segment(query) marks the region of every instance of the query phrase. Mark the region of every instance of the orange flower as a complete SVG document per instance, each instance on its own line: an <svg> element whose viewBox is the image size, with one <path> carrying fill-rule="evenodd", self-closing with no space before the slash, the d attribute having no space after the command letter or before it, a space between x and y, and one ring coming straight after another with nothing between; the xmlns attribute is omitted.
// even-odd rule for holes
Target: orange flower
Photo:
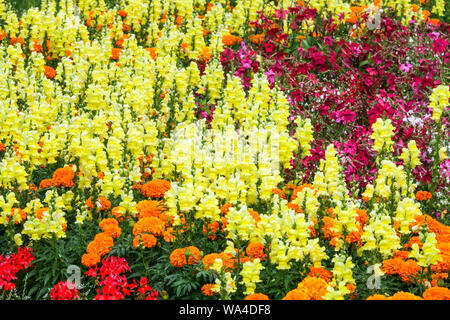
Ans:
<svg viewBox="0 0 450 320"><path fill-rule="evenodd" d="M260 293L254 293L245 297L244 300L270 300L268 296L264 294Z"/></svg>
<svg viewBox="0 0 450 320"><path fill-rule="evenodd" d="M417 201L422 201L430 199L432 196L432 194L430 192L426 191L419 191L417 192L415 197Z"/></svg>
<svg viewBox="0 0 450 320"><path fill-rule="evenodd" d="M39 208L35 210L35 215L37 219L42 220L43 216L45 212L48 212L48 208L46 207L42 207L44 208Z"/></svg>
<svg viewBox="0 0 450 320"><path fill-rule="evenodd" d="M102 220L99 224L100 228L108 235L114 238L118 238L121 235L122 231L118 224L117 220L113 218L107 218Z"/></svg>
<svg viewBox="0 0 450 320"><path fill-rule="evenodd" d="M185 248L176 249L172 252L170 256L170 260L171 264L175 267L182 267L186 265L187 263L192 264L196 263L196 262L200 261L200 252L198 248L194 246L190 246ZM188 260L186 263L186 255L188 255Z"/></svg>
<svg viewBox="0 0 450 320"><path fill-rule="evenodd" d="M426 290L423 294L423 298L426 300L450 300L450 289L442 287L431 287Z"/></svg>
<svg viewBox="0 0 450 320"><path fill-rule="evenodd" d="M0 143L0 152L2 152L6 150L6 146L2 143Z"/></svg>
<svg viewBox="0 0 450 320"><path fill-rule="evenodd" d="M435 26L437 26L439 24L440 20L438 19L429 19L429 23L430 23Z"/></svg>
<svg viewBox="0 0 450 320"><path fill-rule="evenodd" d="M141 189L142 194L146 197L155 198L160 198L164 197L165 192L169 190L171 186L170 182L165 180L160 179L156 179L151 181L150 181L143 185Z"/></svg>
<svg viewBox="0 0 450 320"><path fill-rule="evenodd" d="M308 276L313 277L317 277L322 279L328 282L332 279L332 273L329 271L328 271L321 267L311 267Z"/></svg>
<svg viewBox="0 0 450 320"><path fill-rule="evenodd" d="M164 208L164 204L162 201L150 200L145 200L138 202L136 206L136 210L138 211L138 218L141 219L145 217L151 217L149 216L159 217L161 214Z"/></svg>
<svg viewBox="0 0 450 320"><path fill-rule="evenodd" d="M119 10L118 13L119 16L123 17L123 18L127 16L129 14L124 10Z"/></svg>
<svg viewBox="0 0 450 320"><path fill-rule="evenodd" d="M307 294L308 298L307 300L323 300L323 295L324 297L327 292L328 283L323 279L321 278L307 276L304 280L299 283L297 289L304 291Z"/></svg>
<svg viewBox="0 0 450 320"><path fill-rule="evenodd" d="M380 294L376 294L371 296L370 296L365 300L388 300L388 297L385 296Z"/></svg>
<svg viewBox="0 0 450 320"><path fill-rule="evenodd" d="M216 253L210 253L212 254L208 254L203 257L202 262L205 268L205 270L209 270L210 268L214 263L216 259L221 259L222 257L220 254Z"/></svg>
<svg viewBox="0 0 450 320"><path fill-rule="evenodd" d="M156 48L148 48L144 49L148 52L149 52L151 59L156 60Z"/></svg>
<svg viewBox="0 0 450 320"><path fill-rule="evenodd" d="M101 196L97 199L97 205L101 211L108 211L111 206L111 202L106 198Z"/></svg>
<svg viewBox="0 0 450 320"><path fill-rule="evenodd" d="M368 214L367 216L367 211L365 210L356 209L356 214L357 212L358 217L356 218L359 223L361 227L365 227L364 226L369 219Z"/></svg>
<svg viewBox="0 0 450 320"><path fill-rule="evenodd" d="M208 224L208 226L207 228L204 224L203 227L203 233L208 235L208 239L212 240L216 240L216 238L217 238L215 234L220 228L219 223L216 221L211 222L213 223Z"/></svg>
<svg viewBox="0 0 450 320"><path fill-rule="evenodd" d="M215 293L211 290L214 288L215 284L204 284L201 288L202 294L205 296L213 296L214 294Z"/></svg>
<svg viewBox="0 0 450 320"><path fill-rule="evenodd" d="M156 236L162 236L165 229L165 225L164 222L157 217L152 216L150 217L145 217L139 220L138 221L133 227L133 235L137 235L143 233L151 233L155 235Z"/></svg>
<svg viewBox="0 0 450 320"><path fill-rule="evenodd" d="M407 251L396 251L394 254L393 258L399 258L403 260L406 260L409 256L410 253Z"/></svg>
<svg viewBox="0 0 450 320"><path fill-rule="evenodd" d="M121 209L121 207L117 206L113 208L111 214L112 212L112 214L118 221L122 221L124 220L123 215Z"/></svg>
<svg viewBox="0 0 450 320"><path fill-rule="evenodd" d="M394 294L394 295L389 298L389 300L424 300L420 297L415 295L408 292L403 292L401 291Z"/></svg>
<svg viewBox="0 0 450 320"><path fill-rule="evenodd" d="M439 281L442 280L447 280L448 278L448 273L436 273L432 274L432 280L431 285L434 287L438 287L439 285Z"/></svg>
<svg viewBox="0 0 450 320"><path fill-rule="evenodd" d="M227 214L229 210L232 206L232 204L231 203L228 203L224 204L221 208L221 212L225 215Z"/></svg>
<svg viewBox="0 0 450 320"><path fill-rule="evenodd" d="M350 13L349 17L345 20L346 22L354 24L357 20L357 16L356 14L352 12L353 13Z"/></svg>
<svg viewBox="0 0 450 320"><path fill-rule="evenodd" d="M278 195L280 198L285 199L286 199L285 192L285 191L278 188L274 188L272 191L272 192L274 195Z"/></svg>
<svg viewBox="0 0 450 320"><path fill-rule="evenodd" d="M95 254L91 254L87 253L82 256L81 263L86 266L89 267L95 266L95 265L99 263L101 258L99 255Z"/></svg>
<svg viewBox="0 0 450 320"><path fill-rule="evenodd" d="M15 224L18 224L22 222L26 219L27 215L26 212L19 208L12 208L11 211L10 216L19 215L17 216L21 219L15 220ZM8 216L7 219L9 222Z"/></svg>
<svg viewBox="0 0 450 320"><path fill-rule="evenodd" d="M231 35L223 35L222 38L222 42L224 46L231 46L242 41L242 38L237 36Z"/></svg>
<svg viewBox="0 0 450 320"><path fill-rule="evenodd" d="M16 45L18 43L22 46L24 44L24 40L22 38L18 37L12 37L10 41L12 45Z"/></svg>
<svg viewBox="0 0 450 320"><path fill-rule="evenodd" d="M253 210L249 209L248 211L250 215L251 215L255 222L255 225L257 225L257 223L261 220L259 215L258 212L257 212Z"/></svg>
<svg viewBox="0 0 450 320"><path fill-rule="evenodd" d="M262 34L256 34L258 35L254 35L249 37L250 41L251 41L255 44L260 44L262 43L264 39L264 35Z"/></svg>
<svg viewBox="0 0 450 320"><path fill-rule="evenodd" d="M157 240L157 238L151 234L138 234L138 235L134 237L133 243L133 247L138 248L142 240L142 245L146 248L151 248L155 246L156 246Z"/></svg>
<svg viewBox="0 0 450 320"><path fill-rule="evenodd" d="M95 236L94 240L89 243L87 247L87 253L100 256L100 257L110 252L114 244L113 238L109 235L105 233L100 233Z"/></svg>
<svg viewBox="0 0 450 320"><path fill-rule="evenodd" d="M122 49L118 48L113 48L111 52L111 59L116 60L118 60L120 56Z"/></svg>
<svg viewBox="0 0 450 320"><path fill-rule="evenodd" d="M207 47L203 47L205 48L202 48L200 52L199 59L205 62L209 61L211 57L209 48Z"/></svg>
<svg viewBox="0 0 450 320"><path fill-rule="evenodd" d="M53 186L54 184L54 183L53 179L43 179L40 183L39 188L42 189L48 188Z"/></svg>
<svg viewBox="0 0 450 320"><path fill-rule="evenodd" d="M49 66L45 65L44 67L44 71L45 75L48 79L52 79L56 76L56 72L55 69Z"/></svg>
<svg viewBox="0 0 450 320"><path fill-rule="evenodd" d="M304 291L300 289L296 289L289 291L284 298L281 299L283 300L309 300L309 298L308 294Z"/></svg>
<svg viewBox="0 0 450 320"><path fill-rule="evenodd" d="M306 183L296 187L294 187L292 196L291 201L296 199L297 198L297 194L301 192L303 189L308 188L309 188L315 191L315 195L317 193L317 189L311 184Z"/></svg>
<svg viewBox="0 0 450 320"><path fill-rule="evenodd" d="M163 236L164 240L167 242L173 242L176 238L176 236L174 234L174 229L172 228L168 228L164 231Z"/></svg>
<svg viewBox="0 0 450 320"><path fill-rule="evenodd" d="M258 258L262 260L264 260L267 256L264 252L264 246L262 243L258 242L249 242L251 243L247 246L246 251L247 255L254 259Z"/></svg>
<svg viewBox="0 0 450 320"><path fill-rule="evenodd" d="M402 281L407 283L411 283L412 281L411 277L415 276L420 272L421 268L415 260L407 260L405 261L401 258L395 258L391 259L385 260L384 259L382 268L383 272L388 275L399 275Z"/></svg>
<svg viewBox="0 0 450 320"><path fill-rule="evenodd" d="M67 167L57 169L54 173L52 179L53 177L54 185L57 187L73 187L74 185L73 181L72 180L75 174L71 166L65 166Z"/></svg>
<svg viewBox="0 0 450 320"><path fill-rule="evenodd" d="M181 26L183 18L181 17L183 16L177 16L175 20L175 22L179 28Z"/></svg>
<svg viewBox="0 0 450 320"><path fill-rule="evenodd" d="M183 42L180 47L183 52L186 52L186 50L189 45L188 43L184 42Z"/></svg>

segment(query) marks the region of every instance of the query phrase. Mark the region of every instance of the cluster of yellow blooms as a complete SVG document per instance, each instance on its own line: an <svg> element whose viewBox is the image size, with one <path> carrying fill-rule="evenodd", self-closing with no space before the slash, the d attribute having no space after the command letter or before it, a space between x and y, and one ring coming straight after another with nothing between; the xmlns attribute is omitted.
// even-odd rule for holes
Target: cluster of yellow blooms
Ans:
<svg viewBox="0 0 450 320"><path fill-rule="evenodd" d="M184 227L188 214L206 224L224 221L223 205L229 204L224 231L230 242L226 251L235 254L233 245L257 241L268 249L268 260L279 270L288 270L300 263L318 268L331 257L315 232L322 204L326 202L334 222L331 231L345 237L336 238L333 279L328 285L326 299L342 299L352 291L348 288L355 284L352 258L345 253L346 235L360 234L359 255L376 252L381 255L377 262L390 257L401 247L401 236L411 235L410 225L421 212L420 206L412 196L416 186L409 181L407 171L421 164L415 141L410 141L400 156L405 165L398 165L385 155L392 151L394 128L390 120L377 119L372 128L373 150L379 154L379 169L373 184L368 184L363 196L371 203L368 222L364 225L358 221L359 202L351 197L344 180L337 150L333 144L328 145L312 184L297 191L294 199L273 191L283 182L282 174L291 167L290 159L295 151L303 158L309 155L314 136L311 119L297 117L294 135L289 134L290 103L278 85L271 86L265 73L254 74L247 91L238 76L225 74L219 58L224 49L223 37L232 35L242 37L248 28L248 22L257 19L261 7L267 14L292 5L298 1L286 0L268 3L263 0L236 0L232 11L228 0L216 0L212 6L205 0L120 0L117 8L108 9L104 0L66 0L60 8L54 0L46 1L41 10L29 9L20 19L0 0L0 17L5 23L4 31L10 38L27 39L24 46L19 43L0 46L0 143L5 149L0 162L0 188L6 191L0 197L0 225L23 222L21 232L14 235L15 243L22 245L26 236L30 242L65 237L67 212L74 211L75 223L81 225L93 218L86 205L86 193L116 200L115 214L137 217L136 186L149 177L171 181L171 188L162 196L171 225ZM20 192L32 194L31 179L39 169L61 166L63 162L74 173L67 182L60 184L50 181L43 200L36 197L23 205L24 218L16 207ZM424 267L438 263L440 256L435 233L425 232L421 235L422 247L412 244L411 257ZM240 274L246 295L255 293L264 267L258 258L244 263ZM220 273L211 291L231 294L237 290L236 278L224 268L222 259L216 259L210 269ZM429 97L434 119L438 122L450 97L449 86L438 86ZM347 19L352 13L350 4L341 0L311 0L308 4L317 9L327 8L334 16L343 11ZM215 105L213 121L196 120L197 96L203 96L205 104ZM392 6L410 18L418 13L410 11L411 1L394 1ZM436 1L434 12L442 13L442 1ZM373 1L361 1L362 6L374 9ZM304 21L306 30L314 27L312 21ZM56 69L48 71L47 61L54 63ZM264 207L264 212L255 213L255 207ZM445 157L445 149L440 149L441 160ZM204 71L199 68L199 61L204 64Z"/></svg>

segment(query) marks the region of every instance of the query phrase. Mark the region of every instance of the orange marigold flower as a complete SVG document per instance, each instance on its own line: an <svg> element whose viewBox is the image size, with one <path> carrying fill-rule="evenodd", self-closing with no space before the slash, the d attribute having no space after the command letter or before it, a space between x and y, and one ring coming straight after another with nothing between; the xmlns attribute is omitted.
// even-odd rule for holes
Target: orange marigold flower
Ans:
<svg viewBox="0 0 450 320"><path fill-rule="evenodd" d="M264 260L267 256L264 252L264 246L262 243L258 242L249 242L251 243L247 246L246 251L247 255L254 259L258 258L262 260Z"/></svg>
<svg viewBox="0 0 450 320"><path fill-rule="evenodd" d="M44 67L44 71L45 75L48 79L52 79L56 76L56 72L54 68L45 65Z"/></svg>
<svg viewBox="0 0 450 320"><path fill-rule="evenodd" d="M163 236L164 240L167 242L173 242L176 238L176 236L174 234L174 229L172 228L168 228L164 231Z"/></svg>
<svg viewBox="0 0 450 320"><path fill-rule="evenodd" d="M231 46L242 41L242 38L237 36L231 35L223 35L222 38L222 42L224 46Z"/></svg>
<svg viewBox="0 0 450 320"><path fill-rule="evenodd" d="M440 280L447 280L448 278L448 273L435 273L433 274L432 275L432 280L431 285L434 287L438 287L439 285Z"/></svg>
<svg viewBox="0 0 450 320"><path fill-rule="evenodd" d="M408 258L410 253L407 251L396 251L393 256L393 258L399 258L403 260L409 259Z"/></svg>
<svg viewBox="0 0 450 320"><path fill-rule="evenodd" d="M317 277L322 279L328 282L332 279L332 273L329 271L321 267L311 267L308 276L313 277Z"/></svg>
<svg viewBox="0 0 450 320"><path fill-rule="evenodd" d="M170 182L165 180L160 179L157 179L150 181L143 185L141 189L142 194L146 197L153 198L160 198L164 197L165 192L167 192L171 187L171 186Z"/></svg>
<svg viewBox="0 0 450 320"><path fill-rule="evenodd" d="M165 229L165 225L164 222L157 217L152 216L150 217L145 217L139 220L138 221L133 227L133 235L135 235L143 233L151 233L157 236L162 236Z"/></svg>
<svg viewBox="0 0 450 320"><path fill-rule="evenodd" d="M432 195L430 192L426 191L418 191L415 196L416 200L418 201L422 201L426 200L431 199Z"/></svg>
<svg viewBox="0 0 450 320"><path fill-rule="evenodd" d="M370 296L365 300L389 300L389 298L384 295L379 294L375 294L375 295Z"/></svg>
<svg viewBox="0 0 450 320"><path fill-rule="evenodd" d="M111 59L116 60L118 60L120 56L122 49L118 48L113 48L111 52Z"/></svg>
<svg viewBox="0 0 450 320"><path fill-rule="evenodd" d="M208 254L203 257L202 262L205 268L205 270L209 270L210 268L214 263L216 259L220 259L223 257L218 253L210 253L212 254Z"/></svg>
<svg viewBox="0 0 450 320"><path fill-rule="evenodd" d="M99 255L95 254L91 254L87 253L82 256L81 263L84 265L88 267L90 267L94 266L100 262L101 258Z"/></svg>
<svg viewBox="0 0 450 320"><path fill-rule="evenodd" d="M101 196L97 199L97 201L96 203L98 208L102 211L108 211L111 206L111 202L106 198Z"/></svg>
<svg viewBox="0 0 450 320"><path fill-rule="evenodd" d="M282 298L282 300L309 300L309 296L308 295L304 290L299 289L295 289L288 292L285 297Z"/></svg>
<svg viewBox="0 0 450 320"><path fill-rule="evenodd" d="M114 242L113 237L103 232L98 234L94 237L94 240L89 243L87 247L87 253L91 254L95 254L101 257L102 256L110 252L113 246L114 246Z"/></svg>
<svg viewBox="0 0 450 320"><path fill-rule="evenodd" d="M251 41L255 44L261 44L263 42L264 36L263 34L256 34L258 35L254 35L249 37L250 41Z"/></svg>
<svg viewBox="0 0 450 320"><path fill-rule="evenodd" d="M308 300L323 300L323 297L327 292L328 283L323 279L321 278L307 276L306 278L299 283L297 289L304 291L308 297L307 301Z"/></svg>
<svg viewBox="0 0 450 320"><path fill-rule="evenodd" d="M193 246L188 246L190 247L176 249L172 252L169 258L171 263L174 267L182 267L186 265L187 263L192 264L193 264L200 260L200 253L199 249ZM186 261L186 255L188 255L188 261Z"/></svg>
<svg viewBox="0 0 450 320"><path fill-rule="evenodd" d="M71 166L65 166L67 167L57 169L54 173L52 179L53 177L54 185L57 187L73 187L74 185L72 178L73 179L75 175L75 173L72 168Z"/></svg>
<svg viewBox="0 0 450 320"><path fill-rule="evenodd" d="M40 182L39 187L41 189L43 189L51 187L55 184L54 183L53 179L44 179Z"/></svg>
<svg viewBox="0 0 450 320"><path fill-rule="evenodd" d="M99 225L102 230L108 235L114 238L117 238L121 236L122 230L118 225L118 221L116 219L112 218L106 218L101 221Z"/></svg>
<svg viewBox="0 0 450 320"><path fill-rule="evenodd" d="M408 292L405 292L401 291L394 294L394 295L389 298L389 300L424 300L420 297L415 295Z"/></svg>
<svg viewBox="0 0 450 320"><path fill-rule="evenodd" d="M214 288L215 284L204 284L201 288L202 294L205 296L213 296L214 294L215 293L211 290Z"/></svg>
<svg viewBox="0 0 450 320"><path fill-rule="evenodd" d="M128 14L128 12L124 10L119 10L118 13L118 15L122 17L126 17Z"/></svg>
<svg viewBox="0 0 450 320"><path fill-rule="evenodd" d="M442 287L431 287L426 290L423 294L423 298L426 300L450 300L450 289Z"/></svg>
<svg viewBox="0 0 450 320"><path fill-rule="evenodd" d="M154 216L155 217L159 217L164 209L164 204L162 201L152 200L144 200L139 202L138 202L136 206L136 210L138 211L138 218L140 219L146 217Z"/></svg>
<svg viewBox="0 0 450 320"><path fill-rule="evenodd" d="M244 300L270 300L268 296L264 294L260 293L254 293L245 297Z"/></svg>
<svg viewBox="0 0 450 320"><path fill-rule="evenodd" d="M2 152L6 150L6 146L2 143L0 143L0 152Z"/></svg>
<svg viewBox="0 0 450 320"><path fill-rule="evenodd" d="M368 215L366 210L356 209L356 214L357 212L358 217L356 218L359 223L361 227L365 227L364 226L369 219Z"/></svg>
<svg viewBox="0 0 450 320"><path fill-rule="evenodd" d="M151 234L139 234L133 238L133 245L136 249L137 248L141 245L141 241L144 248L151 248L155 246L156 246L157 240L157 238Z"/></svg>

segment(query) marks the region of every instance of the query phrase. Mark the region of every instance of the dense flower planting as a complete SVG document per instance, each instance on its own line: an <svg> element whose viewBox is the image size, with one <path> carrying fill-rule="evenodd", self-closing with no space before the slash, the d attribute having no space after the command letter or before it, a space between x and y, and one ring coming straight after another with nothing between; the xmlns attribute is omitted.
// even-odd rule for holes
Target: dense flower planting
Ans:
<svg viewBox="0 0 450 320"><path fill-rule="evenodd" d="M449 1L437 0L357 1L231 0L41 0L36 6L20 7L12 0L0 0L0 299L102 300L213 299L263 300L450 300L450 219L448 214L450 171L449 147L450 51Z"/></svg>

